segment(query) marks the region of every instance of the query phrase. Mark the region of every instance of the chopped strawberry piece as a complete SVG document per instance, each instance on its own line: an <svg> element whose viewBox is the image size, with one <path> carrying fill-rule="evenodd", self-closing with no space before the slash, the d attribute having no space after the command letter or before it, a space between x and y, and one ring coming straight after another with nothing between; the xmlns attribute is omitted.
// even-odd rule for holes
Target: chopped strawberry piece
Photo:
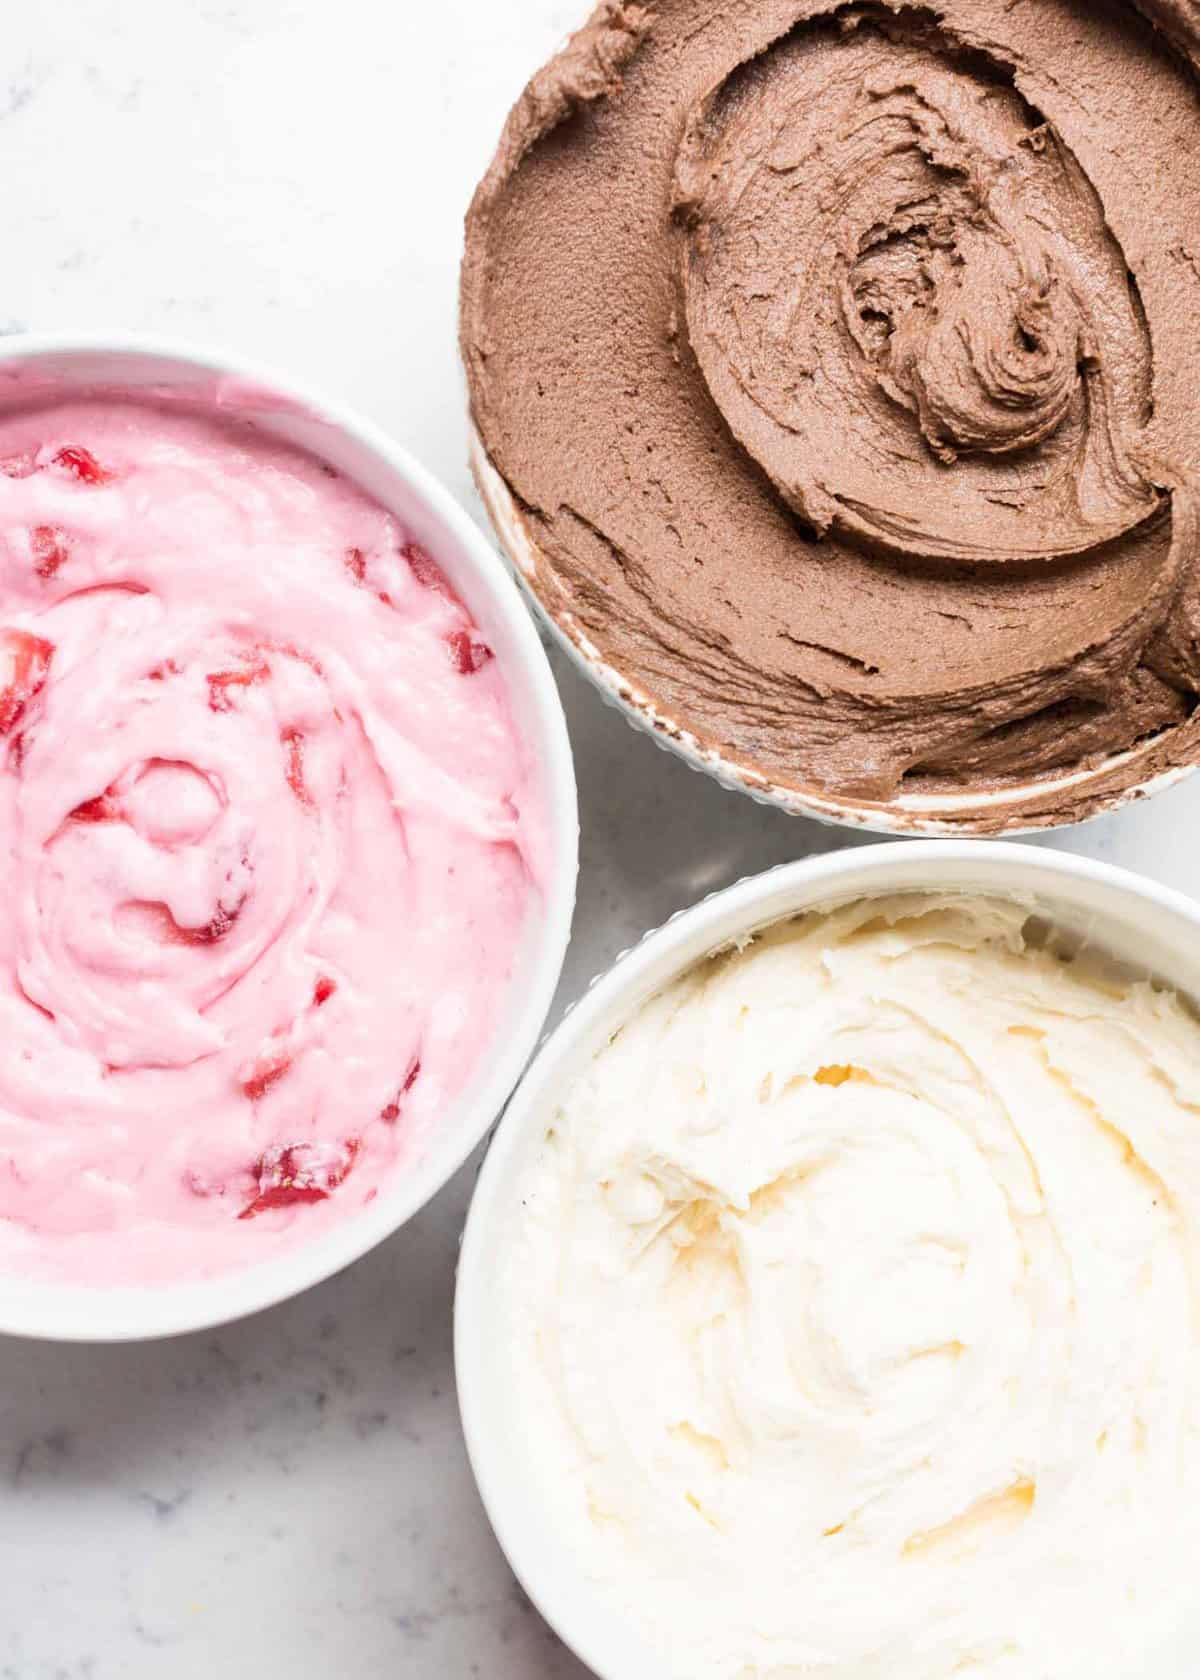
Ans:
<svg viewBox="0 0 1200 1680"><path fill-rule="evenodd" d="M454 599L453 592L440 569L424 549L415 542L408 542L403 546L402 553L416 581L420 585L448 598Z"/></svg>
<svg viewBox="0 0 1200 1680"><path fill-rule="evenodd" d="M412 1088L421 1071L421 1062L418 1056L414 1056L406 1072L404 1079L395 1096L381 1111L380 1118L391 1125L399 1119L404 1098Z"/></svg>
<svg viewBox="0 0 1200 1680"><path fill-rule="evenodd" d="M21 718L30 702L36 697L45 683L54 649L52 643L19 629L0 630L0 735L8 734Z"/></svg>
<svg viewBox="0 0 1200 1680"><path fill-rule="evenodd" d="M106 482L112 475L101 466L93 454L84 447L72 445L60 448L53 457L53 464L72 474L83 482L94 485Z"/></svg>
<svg viewBox="0 0 1200 1680"><path fill-rule="evenodd" d="M69 814L68 820L84 823L97 823L119 819L121 813L120 806L111 786L104 793L82 803L73 809Z"/></svg>
<svg viewBox="0 0 1200 1680"><path fill-rule="evenodd" d="M36 572L42 579L49 579L55 574L69 557L69 548L63 533L55 527L47 525L39 525L31 531L31 546Z"/></svg>
<svg viewBox="0 0 1200 1680"><path fill-rule="evenodd" d="M258 1100L288 1072L292 1062L291 1052L277 1046L263 1054L240 1077L239 1081L244 1094L251 1100Z"/></svg>
<svg viewBox="0 0 1200 1680"><path fill-rule="evenodd" d="M209 673L207 680L209 687L209 706L213 711L227 712L233 709L232 691L268 680L270 676L270 667L264 659L258 658L254 663L238 669Z"/></svg>
<svg viewBox="0 0 1200 1680"><path fill-rule="evenodd" d="M190 944L205 945L217 943L228 935L242 910L246 900L244 896L232 905L219 903L213 917L206 923L198 927L188 927L178 926L178 932L183 941Z"/></svg>
<svg viewBox="0 0 1200 1680"><path fill-rule="evenodd" d="M164 944L207 946L218 943L228 935L241 912L244 902L244 897L231 905L220 903L210 921L198 926L189 926L179 923L166 903L159 901L130 900L122 907L125 915L131 919L142 934Z"/></svg>
<svg viewBox="0 0 1200 1680"><path fill-rule="evenodd" d="M285 774L289 785L298 800L305 805L311 805L311 798L305 781L304 770L304 735L296 729L287 729L280 734L285 756Z"/></svg>
<svg viewBox="0 0 1200 1680"><path fill-rule="evenodd" d="M239 1219L250 1219L264 1212L280 1208L321 1201L327 1198L329 1192L314 1185L299 1184L295 1182L269 1186L259 1193L254 1199L239 1215Z"/></svg>
<svg viewBox="0 0 1200 1680"><path fill-rule="evenodd" d="M479 640L470 631L458 630L447 633L446 642L455 668L460 674L467 675L476 672L493 657L493 651L487 644Z"/></svg>
<svg viewBox="0 0 1200 1680"><path fill-rule="evenodd" d="M357 547L351 547L345 552L344 561L347 570L355 581L361 584L365 582L366 574L366 557L364 551Z"/></svg>
<svg viewBox="0 0 1200 1680"><path fill-rule="evenodd" d="M361 1145L357 1138L351 1138L343 1144L299 1143L275 1147L265 1152L255 1164L253 1171L258 1183L258 1193L238 1217L245 1219L276 1208L323 1200L345 1180L355 1163Z"/></svg>
<svg viewBox="0 0 1200 1680"><path fill-rule="evenodd" d="M18 733L12 737L9 748L10 761L15 772L19 774L23 766L26 752L26 743L24 733Z"/></svg>
<svg viewBox="0 0 1200 1680"><path fill-rule="evenodd" d="M100 795L82 803L73 809L68 815L68 820L86 824L103 822L109 819L112 814L106 796Z"/></svg>
<svg viewBox="0 0 1200 1680"><path fill-rule="evenodd" d="M317 1007L323 1006L336 992L336 983L330 976L320 976L314 985L313 1004Z"/></svg>

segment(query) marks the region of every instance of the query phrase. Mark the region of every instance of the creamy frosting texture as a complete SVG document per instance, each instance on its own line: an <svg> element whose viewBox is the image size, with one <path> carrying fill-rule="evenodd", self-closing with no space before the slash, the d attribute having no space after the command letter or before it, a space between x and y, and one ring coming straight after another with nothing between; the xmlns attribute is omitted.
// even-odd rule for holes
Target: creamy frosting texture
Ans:
<svg viewBox="0 0 1200 1680"><path fill-rule="evenodd" d="M574 634L693 735L780 784L863 802L1045 779L1019 814L1051 821L1196 755L1198 437L1193 396L1200 370L1200 185L1189 163L1200 142L1196 7L1061 0L948 0L942 5L608 0L519 101L468 219L461 333L477 430L535 545L539 596ZM1136 747L1139 753L1074 791L1048 783Z"/></svg>
<svg viewBox="0 0 1200 1680"><path fill-rule="evenodd" d="M515 1238L501 1287L513 1390L535 1485L572 1556L652 1642L668 1674L715 1680L1002 1680L1126 1679L1156 1671L1151 1657L1197 1621L1192 1563L1200 1533L1200 1023L1179 999L1067 945L1009 902L910 897L871 901L784 925L686 975L637 1013L571 1085L512 1191Z"/></svg>
<svg viewBox="0 0 1200 1680"><path fill-rule="evenodd" d="M267 1256L365 1205L387 1174L418 1155L429 1129L474 1072L502 1010L517 943L537 901L524 853L535 848L542 821L496 659L435 563L381 506L321 462L213 413L103 399L19 408L0 419L0 851L6 912L0 920L0 1266L29 1275L127 1283L206 1274Z"/></svg>

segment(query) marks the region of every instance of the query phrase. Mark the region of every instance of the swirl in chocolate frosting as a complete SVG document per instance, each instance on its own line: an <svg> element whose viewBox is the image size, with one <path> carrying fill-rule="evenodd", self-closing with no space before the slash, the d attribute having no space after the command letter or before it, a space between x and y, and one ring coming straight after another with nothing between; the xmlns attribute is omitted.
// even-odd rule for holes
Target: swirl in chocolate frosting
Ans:
<svg viewBox="0 0 1200 1680"><path fill-rule="evenodd" d="M1083 5L1081 0L949 0L937 7L788 0L661 0L643 7L610 0L525 91L469 216L462 327L475 422L488 458L511 492L539 557L534 585L552 614L699 740L780 785L871 805L905 792L980 791L1044 774L1045 786L1006 806L1006 820L1057 821L1200 754L1194 710L1200 681L1194 394L1200 365L1200 188L1187 161L1200 145L1196 7L1178 0Z"/></svg>

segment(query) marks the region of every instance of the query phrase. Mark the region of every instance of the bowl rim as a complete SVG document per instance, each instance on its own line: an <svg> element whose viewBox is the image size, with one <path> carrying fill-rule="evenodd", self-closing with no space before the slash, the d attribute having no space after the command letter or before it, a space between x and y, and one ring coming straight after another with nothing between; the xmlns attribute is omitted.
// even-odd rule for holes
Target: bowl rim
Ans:
<svg viewBox="0 0 1200 1680"><path fill-rule="evenodd" d="M1090 797L1079 815L1043 820L1023 808L1030 800L1074 787L1086 790L1095 780L1148 753L1153 739L1115 753L1095 766L1044 776L971 798L967 795L901 796L889 803L860 803L777 781L702 741L604 657L568 609L553 610L537 585L540 550L505 480L492 461L478 429L470 423L470 461L476 484L497 538L512 563L527 598L541 622L574 665L630 725L727 790L793 816L800 815L830 826L889 836L933 838L1012 837L1049 833L1080 826L1176 785L1200 768L1200 749L1194 761L1166 767L1147 777Z"/></svg>
<svg viewBox="0 0 1200 1680"><path fill-rule="evenodd" d="M247 384L256 418L268 420L276 397L280 416L297 412L328 426L390 469L449 533L472 576L472 587L502 621L528 690L533 755L542 767L548 835L540 924L530 942L529 971L516 1013L492 1048L469 1101L476 1120L454 1128L455 1144L442 1154L431 1150L354 1217L273 1259L204 1279L134 1287L106 1287L0 1278L0 1334L46 1340L95 1343L149 1340L213 1328L281 1303L333 1276L395 1233L450 1180L489 1130L539 1040L559 980L570 937L578 870L578 798L573 757L563 707L543 643L508 567L484 531L443 483L400 442L349 405L281 369L221 347L161 335L126 331L85 330L21 333L0 337L0 379L12 365L73 357L168 363ZM19 1302L4 1298L7 1288L19 1291ZM123 384L116 365L112 384Z"/></svg>
<svg viewBox="0 0 1200 1680"><path fill-rule="evenodd" d="M1119 866L1051 847L1021 841L968 839L895 840L781 863L716 891L649 930L599 974L546 1039L522 1078L493 1133L478 1175L460 1245L454 1308L454 1350L456 1389L467 1454L483 1506L498 1543L522 1588L555 1633L599 1680L641 1680L643 1665L608 1649L636 1635L631 1623L595 1639L572 1625L593 1620L598 1607L612 1623L611 1606L582 1586L564 1585L547 1561L553 1535L549 1526L539 1535L507 1493L503 1467L513 1459L513 1444L499 1409L489 1403L488 1283L496 1274L495 1224L505 1208L514 1163L519 1162L565 1071L647 1000L708 955L803 911L897 891L976 891L1015 898L1072 885L1082 900L1091 888L1180 919L1200 934L1200 900ZM970 886L969 874L998 866L1014 876L1011 888Z"/></svg>

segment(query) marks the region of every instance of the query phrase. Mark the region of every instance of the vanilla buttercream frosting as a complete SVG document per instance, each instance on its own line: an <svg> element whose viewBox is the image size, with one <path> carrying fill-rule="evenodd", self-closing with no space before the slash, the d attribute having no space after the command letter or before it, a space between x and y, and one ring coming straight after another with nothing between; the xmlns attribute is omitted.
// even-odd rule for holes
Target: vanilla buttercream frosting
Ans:
<svg viewBox="0 0 1200 1680"><path fill-rule="evenodd" d="M1200 1512L1197 1293L1200 1235L1200 1025L1180 998L1050 934L1014 902L909 896L861 903L785 924L687 974L636 1013L567 1089L516 1186L515 1237L501 1289L516 1405L547 1519L614 1612L648 1638L667 1673L697 1680L1003 1680L1132 1679L1196 1611L1191 1571Z"/></svg>

